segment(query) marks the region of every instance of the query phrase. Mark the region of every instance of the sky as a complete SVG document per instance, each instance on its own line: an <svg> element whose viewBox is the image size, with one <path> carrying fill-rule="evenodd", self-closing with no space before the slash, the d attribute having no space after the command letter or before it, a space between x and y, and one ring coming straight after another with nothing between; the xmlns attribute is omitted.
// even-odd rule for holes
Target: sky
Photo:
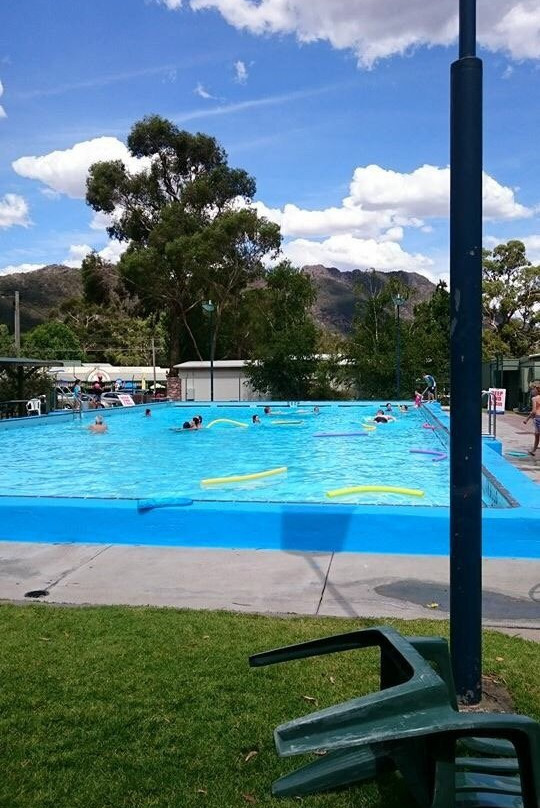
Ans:
<svg viewBox="0 0 540 808"><path fill-rule="evenodd" d="M131 126L146 115L158 113L191 132L204 132L217 138L227 151L231 165L245 169L257 179L257 211L282 225L283 254L298 266L318 263L343 269L414 270L434 280L448 277L449 109L449 66L457 56L457 0L273 0L21 0L0 3L0 274L28 271L53 262L77 266L91 249L116 262L125 246L108 239L106 217L95 213L83 201L88 167L97 160L122 159L133 172L142 169L124 145ZM484 246L490 248L513 237L524 241L531 261L540 263L540 4L537 0L478 0L478 53L484 63Z"/></svg>

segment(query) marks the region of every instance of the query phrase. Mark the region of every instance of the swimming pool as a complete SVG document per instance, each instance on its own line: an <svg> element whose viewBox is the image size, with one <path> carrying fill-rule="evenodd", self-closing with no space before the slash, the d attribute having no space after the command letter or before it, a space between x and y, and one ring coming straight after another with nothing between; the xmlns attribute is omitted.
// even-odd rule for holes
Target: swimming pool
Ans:
<svg viewBox="0 0 540 808"><path fill-rule="evenodd" d="M12 460L0 468L0 495L61 496L123 498L186 497L198 500L237 502L328 502L326 491L352 485L406 486L426 492L422 498L378 492L368 492L340 498L335 502L400 503L439 506L448 504L448 461L434 461L435 455L411 453L410 449L447 452L437 430L422 428L427 416L412 409L406 414L396 414L396 421L371 428L369 422L377 408L373 404L356 406L320 405L318 415L310 408L275 407L271 415L265 416L262 407L155 407L150 418L141 411L103 414L110 428L106 435L94 435L87 430L93 414L88 413L64 423L46 423L41 429L11 431L3 436L4 448ZM200 480L255 473L278 467L287 467L287 473L261 479L204 487ZM200 410L205 425L217 420L214 426L196 431L181 431L182 423ZM258 413L262 423L253 426L252 414Z"/></svg>
<svg viewBox="0 0 540 808"><path fill-rule="evenodd" d="M66 415L1 424L1 436L8 461L0 469L0 539L31 541L64 541L304 550L447 554L448 542L448 418L437 405L398 415L396 422L365 430L377 407L376 403L319 403L320 414L313 413L313 404L294 406L276 404L270 417L263 414L263 405L204 404L176 405L159 404L147 418L142 407L104 412L109 428L107 435L92 435L87 428L95 414ZM487 446L484 450L484 549L486 556L539 557L540 498L536 486ZM326 491L355 485L404 487L424 491L422 498L375 491L329 499ZM208 486L201 485L201 479L254 473L283 466L288 472L267 478ZM177 431L184 421L200 412L206 425L219 418L214 427L193 432ZM262 419L260 426L250 423L255 412ZM228 420L244 423L246 427L232 425Z"/></svg>

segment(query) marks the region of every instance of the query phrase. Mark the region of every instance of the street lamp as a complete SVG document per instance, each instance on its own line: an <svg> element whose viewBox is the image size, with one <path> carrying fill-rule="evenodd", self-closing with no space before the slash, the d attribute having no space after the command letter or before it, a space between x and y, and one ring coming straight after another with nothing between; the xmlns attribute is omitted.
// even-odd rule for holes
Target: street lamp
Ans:
<svg viewBox="0 0 540 808"><path fill-rule="evenodd" d="M396 309L397 317L396 351L396 396L399 401L400 398L400 360L401 362L400 353L400 307L406 302L406 298L403 295L395 294L392 299Z"/></svg>
<svg viewBox="0 0 540 808"><path fill-rule="evenodd" d="M210 299L202 304L202 308L209 318L209 346L210 368L210 400L214 402L214 345L213 322L213 314L216 307Z"/></svg>

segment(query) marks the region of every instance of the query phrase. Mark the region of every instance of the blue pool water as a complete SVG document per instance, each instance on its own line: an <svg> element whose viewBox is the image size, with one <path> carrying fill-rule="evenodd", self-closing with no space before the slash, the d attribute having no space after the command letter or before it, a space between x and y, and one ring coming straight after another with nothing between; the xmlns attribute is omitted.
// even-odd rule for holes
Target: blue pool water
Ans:
<svg viewBox="0 0 540 808"><path fill-rule="evenodd" d="M350 503L443 506L448 505L448 461L432 462L430 455L412 454L410 448L447 451L439 432L422 428L427 416L414 410L397 417L397 421L365 433L361 422L375 413L376 407L373 403L355 406L323 405L319 415L298 413L292 407L280 418L264 417L262 407L193 406L189 408L163 405L152 408L152 417L146 418L142 409L104 414L110 430L102 436L88 432L94 413L85 413L82 419L53 419L37 428L6 430L2 436L5 454L11 461L0 468L0 495L58 496L104 498L188 497L196 500L215 501L260 502ZM328 500L326 491L352 485L390 485L424 490L422 498L375 492ZM287 465L287 474L261 480L203 488L199 482L204 478L247 474ZM228 418L250 424L244 429L225 424L194 432L176 432L172 430L200 411L207 425L213 418ZM357 437L315 437L316 432L361 432ZM303 420L300 426L277 425L277 420ZM262 425L251 426L251 415L259 412Z"/></svg>

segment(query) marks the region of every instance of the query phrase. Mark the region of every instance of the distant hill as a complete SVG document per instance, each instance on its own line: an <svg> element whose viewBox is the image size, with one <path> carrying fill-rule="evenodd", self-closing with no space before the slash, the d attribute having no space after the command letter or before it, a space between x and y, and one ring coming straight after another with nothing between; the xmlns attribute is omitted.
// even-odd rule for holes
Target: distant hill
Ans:
<svg viewBox="0 0 540 808"><path fill-rule="evenodd" d="M375 291L381 288L392 278L398 279L412 291L411 297L400 312L405 319L411 317L414 305L429 298L435 289L434 284L420 274L398 271L385 273L357 270L343 272L335 268L330 268L319 265L303 266L304 271L311 277L317 290L317 299L313 309L313 315L319 324L330 331L344 335L350 332L355 310L354 288L357 284L364 293L360 295L367 300L372 283ZM82 296L81 270L59 265L50 265L31 272L0 276L0 321L13 330L13 304L11 295L15 289L20 291L21 328L23 332L46 320L51 311L58 308L65 301Z"/></svg>
<svg viewBox="0 0 540 808"><path fill-rule="evenodd" d="M310 275L317 289L317 298L313 311L314 317L321 325L329 330L345 335L350 332L355 310L355 285L361 289L360 299L368 300L373 285L373 292L377 292L393 277L411 290L410 298L401 310L401 315L406 319L411 318L416 304L430 298L435 289L435 285L425 277L413 272L398 271L388 272L356 270L350 271L341 271L336 268L330 268L319 265L308 265L303 267L304 272Z"/></svg>
<svg viewBox="0 0 540 808"><path fill-rule="evenodd" d="M4 323L13 331L13 292L17 289L20 293L20 309L21 331L24 332L46 320L51 310L58 308L60 304L70 299L82 297L82 282L80 269L76 269L61 265L50 265L31 272L0 276L0 322Z"/></svg>

